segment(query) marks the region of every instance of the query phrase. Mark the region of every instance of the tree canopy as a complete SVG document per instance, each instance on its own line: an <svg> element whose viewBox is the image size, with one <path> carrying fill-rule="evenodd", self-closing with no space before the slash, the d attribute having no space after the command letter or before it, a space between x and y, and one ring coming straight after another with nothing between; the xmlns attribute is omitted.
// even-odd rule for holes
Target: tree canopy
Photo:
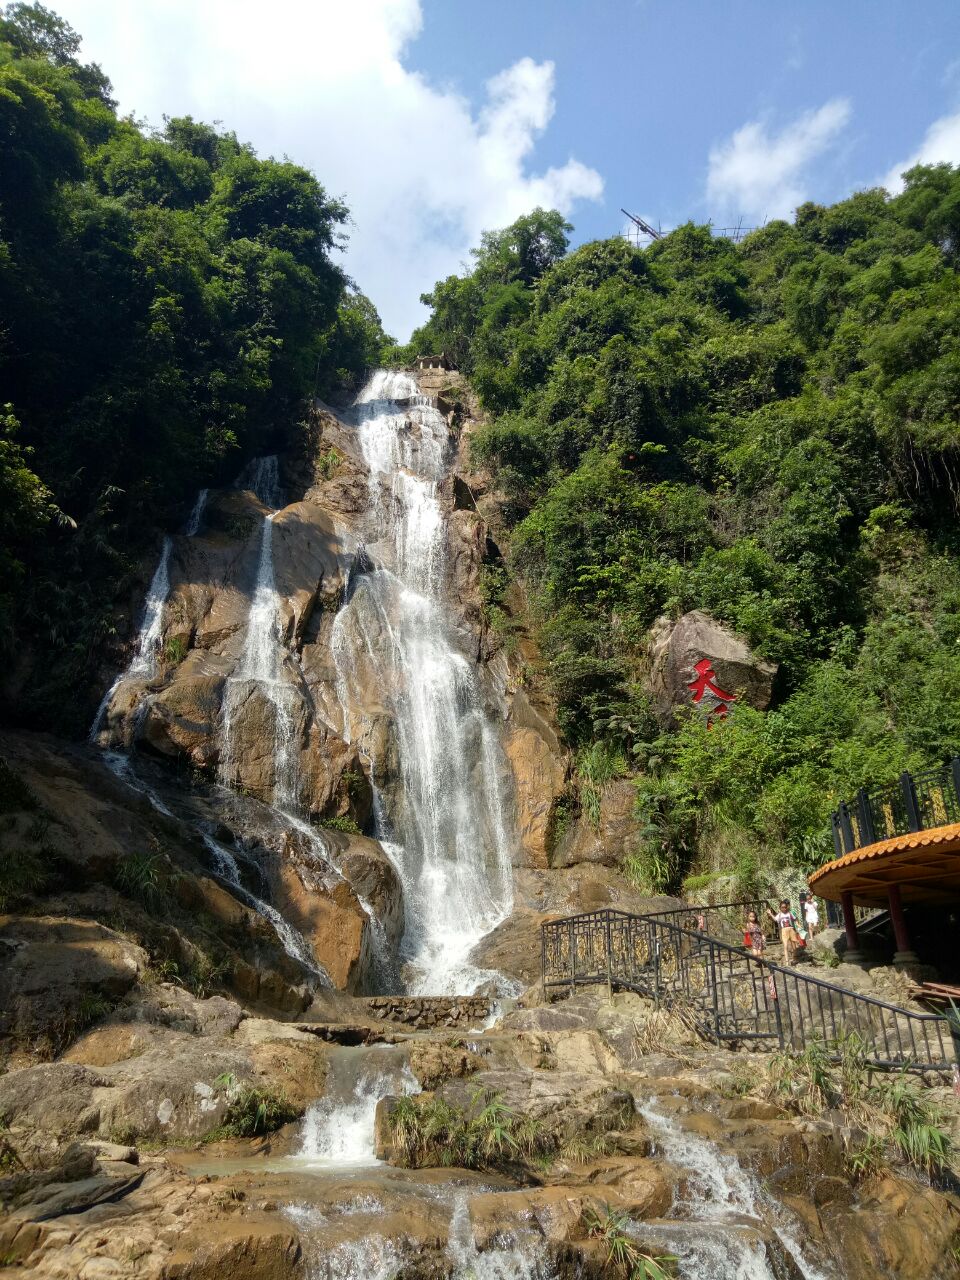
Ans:
<svg viewBox="0 0 960 1280"><path fill-rule="evenodd" d="M545 662L566 732L583 759L600 749L633 760L650 837L642 871L647 882L675 884L693 858L724 860L724 850L775 849L797 862L817 857L829 807L858 785L943 760L960 749L955 690L960 682L960 564L956 522L960 497L960 172L941 164L910 170L901 196L867 190L828 208L812 204L735 242L689 223L642 250L617 237L564 252L567 225L543 210L483 239L473 270L441 282L425 299L434 309L408 350L447 349L469 374L490 419L474 438L474 459L495 474L509 561L534 603ZM774 707L765 714L744 709L711 730L695 715L668 736L658 731L641 692L645 637L654 619L698 607L742 632L759 655L781 664Z"/></svg>
<svg viewBox="0 0 960 1280"><path fill-rule="evenodd" d="M156 133L117 115L109 82L99 67L79 62L80 36L41 4L10 3L0 10L0 404L7 403L0 442L0 491L6 498L0 533L0 646L6 659L22 656L31 635L56 649L57 659L46 672L21 673L12 681L19 715L44 724L62 715L63 691L82 685L114 622L110 604L133 570L134 556L180 518L199 486L232 478L248 458L280 444L313 388L327 398L350 388L377 357L383 338L378 316L335 261L348 211L306 168L259 156L233 134L188 118L168 119Z"/></svg>

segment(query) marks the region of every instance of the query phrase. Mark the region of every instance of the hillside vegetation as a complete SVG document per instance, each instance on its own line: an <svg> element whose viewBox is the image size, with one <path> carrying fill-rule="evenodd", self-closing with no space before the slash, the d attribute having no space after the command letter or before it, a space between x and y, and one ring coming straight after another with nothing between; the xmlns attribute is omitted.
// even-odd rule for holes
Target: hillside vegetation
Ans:
<svg viewBox="0 0 960 1280"><path fill-rule="evenodd" d="M99 67L78 62L79 35L41 4L0 7L0 654L6 669L3 704L27 723L79 729L90 710L77 690L96 698L93 672L125 617L111 606L128 592L138 555L156 542L157 530L181 524L199 486L233 479L247 458L282 445L311 391L327 397L351 385L376 358L383 337L375 311L332 260L348 216L344 203L329 196L310 172L286 160L261 159L234 136L190 119L166 119L158 132L117 116L109 82Z"/></svg>
<svg viewBox="0 0 960 1280"><path fill-rule="evenodd" d="M812 865L827 855L823 833L832 804L858 786L942 761L960 749L960 565L958 542L960 370L960 173L945 165L912 169L903 195L867 190L831 207L804 204L792 224L775 221L736 244L689 223L641 251L618 237L567 251L569 224L542 209L482 241L472 271L441 281L425 299L433 313L403 353L445 349L469 376L491 417L474 442L475 461L492 469L498 491L509 567L533 601L544 661L588 794L611 773L635 772L647 841L630 870L654 889L675 886L688 871L734 867L745 885L769 864ZM711 729L695 714L664 735L651 718L641 681L646 634L655 617L700 607L743 633L759 655L781 664L774 705L766 714L744 707ZM491 588L491 616L509 629L502 573Z"/></svg>

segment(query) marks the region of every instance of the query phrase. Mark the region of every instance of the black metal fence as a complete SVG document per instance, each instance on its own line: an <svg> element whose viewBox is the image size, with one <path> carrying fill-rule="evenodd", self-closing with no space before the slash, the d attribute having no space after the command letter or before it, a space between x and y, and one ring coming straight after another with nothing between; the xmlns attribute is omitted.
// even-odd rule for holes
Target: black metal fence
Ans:
<svg viewBox="0 0 960 1280"><path fill-rule="evenodd" d="M768 940L778 938L778 931L767 913L771 906L768 899L747 899L734 902L718 903L704 906L696 905L651 913L642 918L662 921L692 931L706 934L715 939L739 945L743 941L746 920L749 912L755 912Z"/></svg>
<svg viewBox="0 0 960 1280"><path fill-rule="evenodd" d="M605 984L611 989L630 989L668 1005L683 1005L703 1034L718 1042L767 1042L770 1047L801 1049L811 1041L833 1042L845 1034L855 1031L865 1043L868 1062L878 1067L950 1072L959 1058L948 1022L937 1014L910 1011L752 956L742 946L738 947L666 917L691 913L671 912L641 916L606 908L542 924L542 978L546 989ZM757 909L751 904L723 904L740 910ZM708 909L692 908L694 914Z"/></svg>
<svg viewBox="0 0 960 1280"><path fill-rule="evenodd" d="M954 757L947 767L915 775L903 772L898 781L872 791L861 788L851 802L841 802L831 819L835 856L839 857L858 848L901 835L960 822L960 758Z"/></svg>

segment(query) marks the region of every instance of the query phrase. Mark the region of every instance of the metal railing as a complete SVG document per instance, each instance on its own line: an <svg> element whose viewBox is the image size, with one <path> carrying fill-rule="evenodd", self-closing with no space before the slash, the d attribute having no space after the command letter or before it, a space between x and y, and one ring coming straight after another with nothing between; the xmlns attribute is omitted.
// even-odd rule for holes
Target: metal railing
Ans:
<svg viewBox="0 0 960 1280"><path fill-rule="evenodd" d="M852 801L842 802L831 816L834 851L838 858L861 847L906 834L960 822L960 757L954 757L947 767L914 775L904 772L897 781L871 791L861 788Z"/></svg>
<svg viewBox="0 0 960 1280"><path fill-rule="evenodd" d="M864 1042L868 1062L877 1067L950 1072L959 1059L948 1021L935 1014L908 1010L750 955L743 946L735 946L665 917L691 914L683 911L637 916L608 908L544 923L541 927L541 964L544 989L604 984L611 989L629 989L669 1006L681 1004L703 1034L719 1044L750 1041L799 1050L813 1041L835 1042L846 1033L856 1032ZM753 904L724 904L728 907L754 909Z"/></svg>
<svg viewBox="0 0 960 1280"><path fill-rule="evenodd" d="M739 945L743 939L746 917L749 912L755 912L768 940L777 937L777 931L767 913L771 906L768 899L747 899L734 902L689 906L650 913L642 918L662 921L696 932L706 934L715 939Z"/></svg>

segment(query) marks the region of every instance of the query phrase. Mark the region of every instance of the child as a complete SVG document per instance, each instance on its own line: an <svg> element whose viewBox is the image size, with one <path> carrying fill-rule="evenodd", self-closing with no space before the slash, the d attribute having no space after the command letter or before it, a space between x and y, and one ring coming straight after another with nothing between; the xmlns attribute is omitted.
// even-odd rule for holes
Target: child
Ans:
<svg viewBox="0 0 960 1280"><path fill-rule="evenodd" d="M744 929L744 940L752 955L762 959L765 946L765 938L756 911L749 911Z"/></svg>
<svg viewBox="0 0 960 1280"><path fill-rule="evenodd" d="M808 935L812 938L815 934L819 926L819 914L815 898L811 895L807 897L804 906L804 914Z"/></svg>
<svg viewBox="0 0 960 1280"><path fill-rule="evenodd" d="M781 900L778 912L774 913L768 909L768 914L774 921L780 931L780 936L783 947L784 959L784 965L789 967L793 962L795 952L802 946L798 930L798 920L790 908L788 900Z"/></svg>

